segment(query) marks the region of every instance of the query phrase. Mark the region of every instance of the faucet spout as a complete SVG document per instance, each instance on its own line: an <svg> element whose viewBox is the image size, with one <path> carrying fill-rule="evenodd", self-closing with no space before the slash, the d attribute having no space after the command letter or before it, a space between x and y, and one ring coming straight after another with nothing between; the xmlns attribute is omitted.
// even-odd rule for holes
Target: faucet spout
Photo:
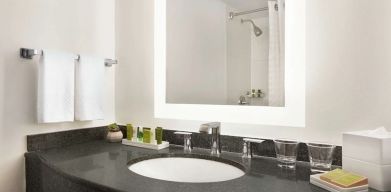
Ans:
<svg viewBox="0 0 391 192"><path fill-rule="evenodd" d="M219 122L212 122L210 123L202 124L199 129L200 134L201 133L205 133L209 134L210 130L211 130L212 139L211 148L211 154L214 155L218 155L221 153L220 134L221 123Z"/></svg>

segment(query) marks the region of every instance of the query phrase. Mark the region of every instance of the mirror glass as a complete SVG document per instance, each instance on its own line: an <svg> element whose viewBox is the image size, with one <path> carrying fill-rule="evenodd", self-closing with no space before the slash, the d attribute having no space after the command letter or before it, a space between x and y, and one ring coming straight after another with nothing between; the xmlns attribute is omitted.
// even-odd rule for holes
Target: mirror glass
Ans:
<svg viewBox="0 0 391 192"><path fill-rule="evenodd" d="M285 0L167 0L166 13L166 103L177 104L240 105L271 106L284 107L285 103L285 6Z"/></svg>

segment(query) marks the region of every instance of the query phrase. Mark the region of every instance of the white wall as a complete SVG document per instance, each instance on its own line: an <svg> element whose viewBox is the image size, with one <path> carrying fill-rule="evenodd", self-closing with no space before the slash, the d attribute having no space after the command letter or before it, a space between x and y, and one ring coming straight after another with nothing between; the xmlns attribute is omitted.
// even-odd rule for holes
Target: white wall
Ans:
<svg viewBox="0 0 391 192"><path fill-rule="evenodd" d="M203 104L226 104L226 62L227 58L226 49L226 5L219 0L209 1L211 0L171 0L167 2L167 93L166 97L168 103Z"/></svg>
<svg viewBox="0 0 391 192"><path fill-rule="evenodd" d="M9 0L1 0L0 5L0 19L2 26L0 32L0 151L1 155L0 162L0 192L24 192L24 159L23 155L26 150L26 135L87 127L106 125L114 120L114 67L107 68L106 79L107 92L104 109L107 120L102 121L50 124L36 124L36 78L37 63L31 60L23 60L19 58L18 53L20 47L37 48L46 48L66 51L74 53L89 53L111 58L115 58L114 51L115 42L114 21L115 1L101 0Z"/></svg>
<svg viewBox="0 0 391 192"><path fill-rule="evenodd" d="M355 130L368 129L383 125L391 128L391 88L388 84L391 80L391 57L389 53L391 49L391 22L389 22L391 1L385 0L379 0L375 3L370 0L309 0L307 4L307 58L306 69L307 73L306 94L306 128L300 128L222 123L222 134L258 137L290 137L302 140L319 140L330 141L340 145L342 132ZM120 18L119 24L124 31L117 31L123 38L116 46L118 55L122 62L117 73L117 98L116 102L117 116L117 121L125 123L130 122L149 126L162 125L166 128L198 131L199 122L195 121L171 120L158 120L153 117L153 10L153 0L122 0L117 16L122 16L131 12L139 17ZM133 30L131 34L126 32Z"/></svg>

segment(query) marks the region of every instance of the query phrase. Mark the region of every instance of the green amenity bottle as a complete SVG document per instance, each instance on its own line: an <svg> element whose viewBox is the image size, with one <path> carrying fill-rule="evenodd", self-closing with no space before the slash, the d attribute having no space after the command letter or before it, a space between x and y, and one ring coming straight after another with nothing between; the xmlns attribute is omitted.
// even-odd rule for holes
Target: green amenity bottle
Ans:
<svg viewBox="0 0 391 192"><path fill-rule="evenodd" d="M133 136L133 128L132 124L128 124L126 125L127 129L127 140L132 140Z"/></svg>
<svg viewBox="0 0 391 192"><path fill-rule="evenodd" d="M155 130L155 138L157 142L157 144L162 144L163 134L163 128L161 127L157 127Z"/></svg>
<svg viewBox="0 0 391 192"><path fill-rule="evenodd" d="M151 143L151 128L144 127L143 130L143 142L146 143Z"/></svg>

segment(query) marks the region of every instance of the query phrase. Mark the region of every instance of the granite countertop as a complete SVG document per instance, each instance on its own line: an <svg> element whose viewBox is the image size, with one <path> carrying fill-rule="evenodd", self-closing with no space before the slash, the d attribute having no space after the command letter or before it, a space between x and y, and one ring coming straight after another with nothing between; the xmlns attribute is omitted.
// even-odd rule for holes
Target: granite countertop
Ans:
<svg viewBox="0 0 391 192"><path fill-rule="evenodd" d="M246 168L246 174L239 178L232 180L222 182L210 183L182 183L158 180L145 177L129 171L127 167L128 162L137 160L139 158L147 158L152 155L155 156L159 154L166 155L184 155L182 146L172 146L168 148L159 151L127 146L117 143L108 143L105 141L93 141L85 143L73 145L67 147L31 152L36 154L45 164L55 170L66 178L79 181L86 185L103 188L107 191L167 192L205 192L207 191L220 192L304 192L308 191L321 192L326 191L309 183L310 168L308 162L298 162L296 170L290 170L282 169L277 166L277 162L274 158L260 157L254 157L250 163L242 161L241 154L235 153L223 152L220 157L226 159L239 163ZM191 154L209 155L209 150L203 149L194 149Z"/></svg>

